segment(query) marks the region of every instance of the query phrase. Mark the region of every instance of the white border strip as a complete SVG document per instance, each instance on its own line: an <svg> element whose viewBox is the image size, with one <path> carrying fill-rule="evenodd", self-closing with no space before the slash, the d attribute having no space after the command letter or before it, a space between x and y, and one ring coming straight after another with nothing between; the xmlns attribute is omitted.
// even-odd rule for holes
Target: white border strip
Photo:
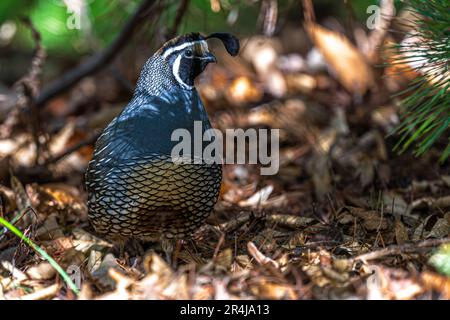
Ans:
<svg viewBox="0 0 450 320"><path fill-rule="evenodd" d="M197 40L199 41L195 41L184 43L175 47L173 47L165 51L163 55L163 58L166 58L171 54L176 51L179 51L187 47L192 46L197 43L200 43L206 46L207 49L207 42L204 40Z"/></svg>
<svg viewBox="0 0 450 320"><path fill-rule="evenodd" d="M184 81L180 78L179 73L180 62L182 57L180 53L176 59L173 65L172 71L174 76L178 82L184 89L188 89L189 90L193 89L193 86L190 86L183 82Z"/></svg>

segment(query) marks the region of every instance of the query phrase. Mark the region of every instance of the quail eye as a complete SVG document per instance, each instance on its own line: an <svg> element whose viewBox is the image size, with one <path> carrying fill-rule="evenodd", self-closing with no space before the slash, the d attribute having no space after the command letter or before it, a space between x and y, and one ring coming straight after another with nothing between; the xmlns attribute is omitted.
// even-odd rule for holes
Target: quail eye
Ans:
<svg viewBox="0 0 450 320"><path fill-rule="evenodd" d="M193 52L191 51L193 50L187 49L185 52L185 57L192 57Z"/></svg>

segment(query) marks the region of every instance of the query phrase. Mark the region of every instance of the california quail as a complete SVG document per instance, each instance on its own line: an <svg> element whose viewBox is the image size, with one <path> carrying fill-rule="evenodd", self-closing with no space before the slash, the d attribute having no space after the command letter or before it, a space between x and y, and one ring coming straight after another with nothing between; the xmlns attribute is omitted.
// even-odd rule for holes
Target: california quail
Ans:
<svg viewBox="0 0 450 320"><path fill-rule="evenodd" d="M239 50L239 41L233 36L226 33L215 33L206 37L198 33L192 33L169 40L147 61L142 70L132 99L122 112L106 128L96 143L93 158L89 164L86 175L86 183L88 195L89 218L97 232L111 238L126 240L132 238L156 241L172 240L189 238L202 224L213 208L218 197L222 176L221 164L174 162L171 156L171 151L178 141L171 141L171 134L176 129L183 128L193 132L194 128L194 121L201 121L203 132L211 127L207 114L194 86L194 80L205 68L208 63L217 61L209 51L206 40L213 37L221 39L230 55L236 55Z"/></svg>

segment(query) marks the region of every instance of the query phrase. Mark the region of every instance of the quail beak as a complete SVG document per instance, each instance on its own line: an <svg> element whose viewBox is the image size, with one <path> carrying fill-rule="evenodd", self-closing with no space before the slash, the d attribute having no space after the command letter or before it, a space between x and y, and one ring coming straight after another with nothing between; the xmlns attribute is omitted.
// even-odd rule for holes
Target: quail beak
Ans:
<svg viewBox="0 0 450 320"><path fill-rule="evenodd" d="M209 52L204 52L202 55L197 57L199 59L201 59L202 63L203 64L205 65L212 62L216 63L217 61L216 57L211 53Z"/></svg>

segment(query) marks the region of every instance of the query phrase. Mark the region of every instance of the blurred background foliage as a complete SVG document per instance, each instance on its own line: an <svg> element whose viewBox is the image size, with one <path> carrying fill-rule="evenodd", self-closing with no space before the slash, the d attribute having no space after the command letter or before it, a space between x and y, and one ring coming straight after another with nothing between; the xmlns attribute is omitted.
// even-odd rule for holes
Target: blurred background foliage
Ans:
<svg viewBox="0 0 450 320"><path fill-rule="evenodd" d="M20 22L19 17L29 17L41 34L42 42L48 53L48 58L45 67L44 80L54 77L69 65L78 63L81 58L96 52L105 47L115 38L140 2L136 0L109 1L105 0L48 0L44 1L20 0L15 1L3 0L0 4L0 80L9 85L15 82L20 75L25 73L27 66L24 62L32 55L34 44L29 29ZM262 6L267 2L255 0L192 0L178 28L178 33L197 31L207 33L219 30L231 32L242 38L262 34L263 28ZM413 114L406 119L398 131L403 134L398 147L400 151L408 149L414 142L419 141L416 154L421 155L448 129L447 119L439 116L447 112L446 97L446 89L441 88L441 100L432 100L434 104L424 108L425 112L417 113L415 107L422 104L428 96L428 90L423 89L403 103ZM367 9L372 5L381 5L379 0L338 1L334 0L315 0L314 4L318 21L331 16L348 31L356 24L363 26L372 12ZM161 35L173 25L180 4L178 0L166 0L157 21L151 21L143 30L144 36L140 39L149 40L148 47L155 49L165 40ZM302 24L302 15L301 0L281 0L277 2L277 20L274 36L288 23L298 26ZM436 118L440 117L442 124L429 133L427 124L422 125L423 119L428 119L431 113ZM420 12L436 21L434 5L428 5L426 1L417 0L412 7L433 10L430 14ZM438 31L443 28L441 23L427 33L438 43L447 31ZM405 1L395 0L395 8L398 13L405 5ZM152 37L152 29L155 25L160 33L158 38ZM448 144L443 154L443 160L449 156L450 148ZM438 17L448 19L448 13L438 11ZM439 5L445 10L446 4L440 1L430 1ZM442 55L448 55L448 48L442 47ZM80 19L76 20L73 12L80 12ZM433 113L436 106L441 106L440 113Z"/></svg>
<svg viewBox="0 0 450 320"><path fill-rule="evenodd" d="M13 46L32 49L33 43L28 30L18 22L17 17L24 16L29 16L42 35L43 43L50 54L79 55L103 47L111 41L119 31L126 19L133 11L140 2L136 0L122 0L118 1L96 0L79 1L75 0L53 0L39 1L21 0L15 1L5 0L0 2L0 18L2 46L8 44ZM189 9L180 27L179 32L221 30L225 29L236 32L242 35L247 35L260 33L260 27L254 22L258 20L261 2L253 0L220 0L215 1L203 0L192 0ZM326 16L332 12L335 17L344 21L349 18L344 2L332 0L320 0L315 2L315 6L322 9L316 14ZM279 16L287 19L298 20L301 15L300 1L282 0L278 4ZM366 11L367 7L373 4L379 5L379 1L369 0L359 0L351 3L355 19L362 23L367 19L368 15ZM168 4L161 17L161 23L169 26L175 16L179 1L167 1ZM72 9L77 8L82 11L80 24L81 29L73 28ZM218 7L213 7L216 2Z"/></svg>

